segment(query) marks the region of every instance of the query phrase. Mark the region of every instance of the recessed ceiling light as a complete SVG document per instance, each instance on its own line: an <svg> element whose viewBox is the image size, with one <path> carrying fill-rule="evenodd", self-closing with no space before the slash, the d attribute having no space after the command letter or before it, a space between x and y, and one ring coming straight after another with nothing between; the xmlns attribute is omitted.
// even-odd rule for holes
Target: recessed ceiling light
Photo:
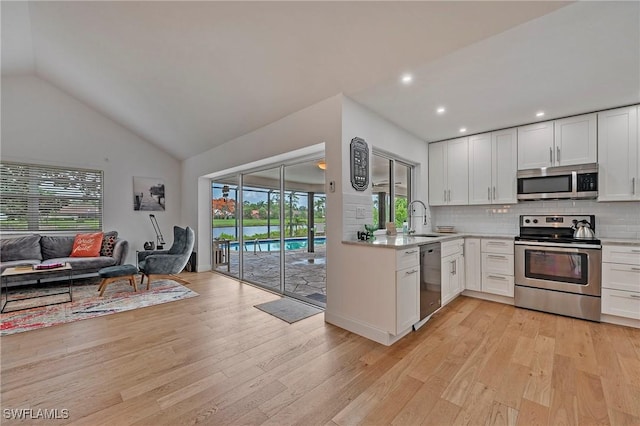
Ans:
<svg viewBox="0 0 640 426"><path fill-rule="evenodd" d="M402 83L406 84L410 84L412 82L413 78L411 74L404 74L401 78Z"/></svg>
<svg viewBox="0 0 640 426"><path fill-rule="evenodd" d="M438 107L436 111L438 114L442 114L446 112L446 111L445 107Z"/></svg>
<svg viewBox="0 0 640 426"><path fill-rule="evenodd" d="M463 133L467 131L468 130L464 127L463 127L458 130L462 133Z"/></svg>
<svg viewBox="0 0 640 426"><path fill-rule="evenodd" d="M536 113L536 117L542 117L546 114L542 111L540 111Z"/></svg>

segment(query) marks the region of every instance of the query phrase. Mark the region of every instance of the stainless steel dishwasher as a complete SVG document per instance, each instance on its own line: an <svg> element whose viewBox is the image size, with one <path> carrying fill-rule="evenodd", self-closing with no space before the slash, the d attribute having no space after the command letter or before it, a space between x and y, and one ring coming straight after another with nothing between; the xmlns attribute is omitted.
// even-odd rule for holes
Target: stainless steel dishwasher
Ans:
<svg viewBox="0 0 640 426"><path fill-rule="evenodd" d="M425 323L428 317L436 311L441 305L441 244L438 242L420 246L420 270L421 274L420 287L420 321L414 325L414 329L417 329Z"/></svg>

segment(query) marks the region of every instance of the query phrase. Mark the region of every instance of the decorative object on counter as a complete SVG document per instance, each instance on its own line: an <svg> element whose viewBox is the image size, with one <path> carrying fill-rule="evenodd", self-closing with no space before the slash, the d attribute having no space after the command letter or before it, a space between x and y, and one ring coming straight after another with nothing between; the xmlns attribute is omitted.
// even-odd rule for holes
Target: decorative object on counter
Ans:
<svg viewBox="0 0 640 426"><path fill-rule="evenodd" d="M152 241L148 241L143 244L144 250L154 250L155 248L155 243Z"/></svg>
<svg viewBox="0 0 640 426"><path fill-rule="evenodd" d="M391 222L387 222L386 225L386 232L388 236L396 236L397 234L396 226L395 223Z"/></svg>
<svg viewBox="0 0 640 426"><path fill-rule="evenodd" d="M367 232L368 238L369 239L375 239L375 237L374 233L377 229L377 226L375 225L369 225L365 224L364 226Z"/></svg>
<svg viewBox="0 0 640 426"><path fill-rule="evenodd" d="M455 227L453 226L436 226L436 229L438 233L455 233Z"/></svg>
<svg viewBox="0 0 640 426"><path fill-rule="evenodd" d="M367 143L362 138L356 137L351 140L350 148L351 158L350 166L351 178L351 184L356 191L363 191L368 187L369 179L369 152Z"/></svg>

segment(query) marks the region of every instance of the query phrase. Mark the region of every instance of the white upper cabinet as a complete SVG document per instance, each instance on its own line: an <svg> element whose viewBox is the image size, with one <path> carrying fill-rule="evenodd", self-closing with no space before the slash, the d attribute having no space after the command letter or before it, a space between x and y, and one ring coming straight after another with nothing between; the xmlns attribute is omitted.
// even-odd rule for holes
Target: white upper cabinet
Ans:
<svg viewBox="0 0 640 426"><path fill-rule="evenodd" d="M468 205L468 137L447 141L429 144L429 204L434 206L443 205Z"/></svg>
<svg viewBox="0 0 640 426"><path fill-rule="evenodd" d="M638 119L638 106L632 106L598 113L598 133L599 183L598 201L627 201L640 200L640 158L639 135L640 131Z"/></svg>
<svg viewBox="0 0 640 426"><path fill-rule="evenodd" d="M492 196L491 189L493 184L492 151L492 140L491 133L486 133L469 137L469 204L492 204Z"/></svg>
<svg viewBox="0 0 640 426"><path fill-rule="evenodd" d="M517 203L516 183L517 167L517 154L516 129L507 129L500 131L476 135L469 137L469 204Z"/></svg>
<svg viewBox="0 0 640 426"><path fill-rule="evenodd" d="M429 167L428 171L429 179L428 185L429 187L429 204L433 206L446 205L446 166L445 162L446 150L446 142L440 142L438 143L433 143L428 145Z"/></svg>
<svg viewBox="0 0 640 426"><path fill-rule="evenodd" d="M597 114L593 113L584 115L557 120L554 123L555 157L555 165L559 166L592 163L597 163L597 134L596 130Z"/></svg>
<svg viewBox="0 0 640 426"><path fill-rule="evenodd" d="M518 128L518 170L557 166L564 166L597 162L597 135L596 128L597 114L593 113L563 119L524 126Z"/></svg>
<svg viewBox="0 0 640 426"><path fill-rule="evenodd" d="M549 121L520 127L517 130L518 145L517 149L518 161L518 170L546 167L552 166L554 161L553 146L554 129L553 122Z"/></svg>

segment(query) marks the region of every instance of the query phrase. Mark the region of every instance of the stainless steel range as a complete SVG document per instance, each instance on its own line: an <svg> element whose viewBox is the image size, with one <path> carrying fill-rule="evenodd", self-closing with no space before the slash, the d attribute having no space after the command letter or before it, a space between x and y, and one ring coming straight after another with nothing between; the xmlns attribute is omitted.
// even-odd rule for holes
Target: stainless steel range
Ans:
<svg viewBox="0 0 640 426"><path fill-rule="evenodd" d="M585 221L591 225L591 229L595 232L595 215L569 215L565 216L523 215L520 219L520 234L515 240L515 306L600 322L601 296L601 241L595 238L574 238L576 228Z"/></svg>

